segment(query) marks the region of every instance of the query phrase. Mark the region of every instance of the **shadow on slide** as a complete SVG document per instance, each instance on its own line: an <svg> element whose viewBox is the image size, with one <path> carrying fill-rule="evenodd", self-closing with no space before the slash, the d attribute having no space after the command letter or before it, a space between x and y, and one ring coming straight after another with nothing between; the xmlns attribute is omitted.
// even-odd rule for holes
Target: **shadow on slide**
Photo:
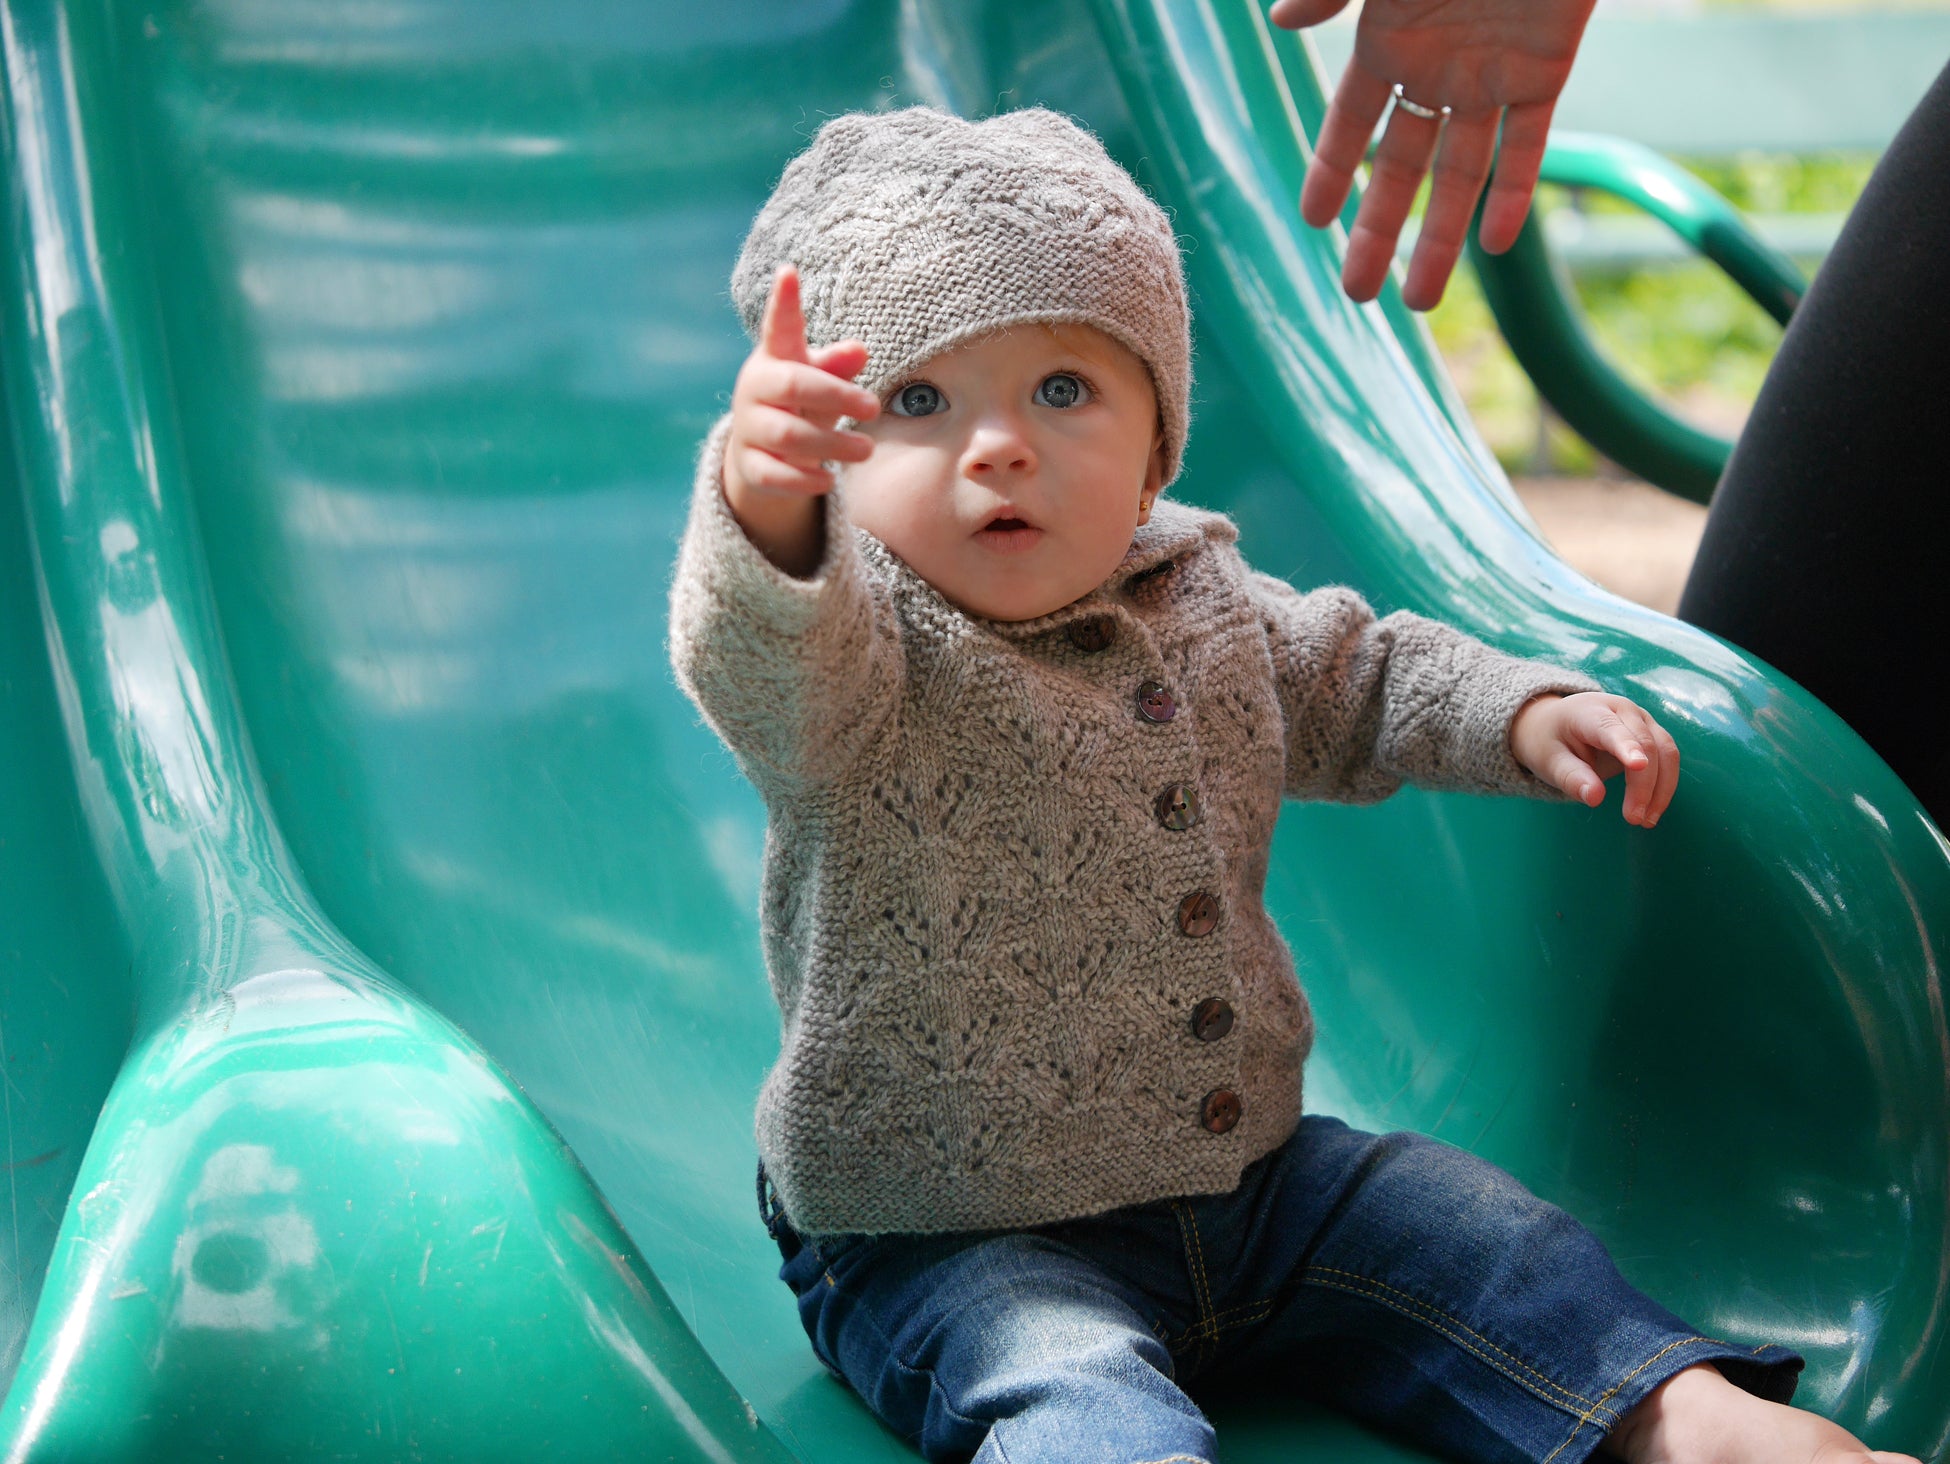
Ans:
<svg viewBox="0 0 1950 1464"><path fill-rule="evenodd" d="M763 810L670 681L663 644L666 589L696 446L744 355L725 284L743 230L785 161L832 112L923 100L969 113L1042 102L1083 119L1175 214L1196 299L1198 383L1184 497L1233 513L1260 568L1449 618L1511 651L1560 658L1657 707L1687 760L1681 797L1653 835L1581 809L1408 792L1377 808L1289 807L1267 895L1318 1004L1312 1100L1362 1126L1420 1128L1485 1154L1595 1227L1631 1278L1711 1332L1791 1343L1811 1358L1801 1397L1883 1446L1940 1453L1950 1432L1944 957L1950 876L1944 843L1894 776L1831 713L1736 650L1591 587L1540 545L1399 305L1353 307L1337 290L1338 239L1305 231L1293 206L1320 94L1299 48L1242 0L1109 0L1071 7L959 1L387 0L351 7L282 0L6 0L0 572L0 1032L11 1244L0 1244L3 1459L867 1460L912 1458L810 1355L754 1207L751 1106L778 1039L754 921ZM1412 1457L1305 1404L1216 1400L1228 1461Z"/></svg>

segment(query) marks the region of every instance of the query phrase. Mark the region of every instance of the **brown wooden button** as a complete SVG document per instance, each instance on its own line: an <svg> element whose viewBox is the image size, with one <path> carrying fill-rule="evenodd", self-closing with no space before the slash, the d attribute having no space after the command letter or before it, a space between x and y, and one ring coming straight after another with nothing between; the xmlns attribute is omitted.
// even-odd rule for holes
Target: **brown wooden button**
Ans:
<svg viewBox="0 0 1950 1464"><path fill-rule="evenodd" d="M1213 1042L1221 1040L1229 1034L1234 1024L1234 1012L1227 1001L1217 998L1209 998L1199 1003L1192 1012L1191 1025L1195 1037L1202 1042Z"/></svg>
<svg viewBox="0 0 1950 1464"><path fill-rule="evenodd" d="M1197 822L1199 815L1197 792L1190 784L1171 784L1159 794L1155 802L1156 817L1165 828L1175 831L1184 831Z"/></svg>
<svg viewBox="0 0 1950 1464"><path fill-rule="evenodd" d="M1206 1095L1201 1104L1200 1120L1203 1127L1212 1133L1221 1134L1228 1132L1237 1124L1242 1112L1241 1101L1235 1093L1226 1089L1216 1089Z"/></svg>
<svg viewBox="0 0 1950 1464"><path fill-rule="evenodd" d="M1154 723L1167 723L1175 716L1176 704L1171 692L1162 684L1154 681L1146 681L1137 688L1137 706L1140 716L1147 721Z"/></svg>
<svg viewBox="0 0 1950 1464"><path fill-rule="evenodd" d="M1180 930L1184 935L1195 938L1207 936L1216 928L1221 908L1219 899L1208 891L1199 891L1185 896L1178 908L1177 919Z"/></svg>
<svg viewBox="0 0 1950 1464"><path fill-rule="evenodd" d="M1110 617L1092 617L1072 622L1067 629L1068 638L1076 648L1087 653L1101 652L1110 646L1116 638L1115 622Z"/></svg>

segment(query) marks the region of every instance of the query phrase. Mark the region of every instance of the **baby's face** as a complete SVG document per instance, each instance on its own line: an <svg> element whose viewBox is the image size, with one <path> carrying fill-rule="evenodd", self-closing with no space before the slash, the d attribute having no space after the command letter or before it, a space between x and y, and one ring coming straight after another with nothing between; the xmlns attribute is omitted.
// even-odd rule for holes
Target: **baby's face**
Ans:
<svg viewBox="0 0 1950 1464"><path fill-rule="evenodd" d="M881 416L856 428L876 440L872 458L843 472L849 518L874 535L947 599L972 615L1007 621L1026 620L1058 610L1101 585L1121 561L1162 484L1165 447L1149 372L1130 350L1091 326L1023 324L932 357L884 396Z"/></svg>

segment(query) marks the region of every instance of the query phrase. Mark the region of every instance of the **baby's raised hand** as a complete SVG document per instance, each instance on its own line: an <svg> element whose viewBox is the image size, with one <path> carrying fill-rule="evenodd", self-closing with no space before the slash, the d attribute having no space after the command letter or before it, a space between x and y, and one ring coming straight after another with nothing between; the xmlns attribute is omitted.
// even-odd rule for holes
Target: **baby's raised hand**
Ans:
<svg viewBox="0 0 1950 1464"><path fill-rule="evenodd" d="M797 269L787 263L776 272L757 343L737 376L723 470L724 498L750 539L780 568L797 575L810 574L821 558L823 521L816 500L834 487L831 463L864 461L873 451L873 441L862 433L834 430L842 415L865 421L879 414L878 400L850 380L862 370L869 354L862 342L847 340L809 351Z"/></svg>
<svg viewBox="0 0 1950 1464"><path fill-rule="evenodd" d="M1568 696L1544 695L1524 705L1511 725L1510 739L1513 755L1534 775L1594 808L1604 800L1604 781L1622 771L1627 776L1623 812L1626 821L1650 827L1657 823L1673 796L1679 773L1679 754L1675 741L1643 710L1626 698L1602 693L1579 693Z"/></svg>
<svg viewBox="0 0 1950 1464"><path fill-rule="evenodd" d="M872 453L873 441L863 434L833 430L840 416L866 420L878 415L879 404L872 394L850 382L867 362L867 349L858 341L843 341L811 352L808 347L797 272L789 263L778 268L764 315L759 340L739 372L733 392L731 431L725 461L726 487L787 496L818 496L831 490L834 481L826 463L864 461Z"/></svg>

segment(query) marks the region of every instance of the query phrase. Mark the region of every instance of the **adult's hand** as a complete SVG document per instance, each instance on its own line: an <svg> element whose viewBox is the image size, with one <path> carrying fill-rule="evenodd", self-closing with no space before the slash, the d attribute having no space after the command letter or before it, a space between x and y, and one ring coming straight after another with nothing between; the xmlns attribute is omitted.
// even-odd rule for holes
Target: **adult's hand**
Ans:
<svg viewBox="0 0 1950 1464"><path fill-rule="evenodd" d="M1471 217L1494 158L1497 163L1478 238L1485 249L1498 254L1513 245L1527 214L1543 158L1551 115L1568 75L1595 0L1364 0L1353 53L1330 105L1304 183L1300 211L1310 225L1323 228L1338 216L1395 83L1423 107L1453 109L1447 120L1418 118L1400 106L1393 110L1373 161L1371 177L1349 239L1342 281L1350 297L1368 301L1380 292L1415 194L1434 161L1431 193L1403 291L1410 308L1427 309L1439 301L1464 243ZM1348 0L1275 0L1269 18L1278 25L1295 30L1327 20L1344 9Z"/></svg>

